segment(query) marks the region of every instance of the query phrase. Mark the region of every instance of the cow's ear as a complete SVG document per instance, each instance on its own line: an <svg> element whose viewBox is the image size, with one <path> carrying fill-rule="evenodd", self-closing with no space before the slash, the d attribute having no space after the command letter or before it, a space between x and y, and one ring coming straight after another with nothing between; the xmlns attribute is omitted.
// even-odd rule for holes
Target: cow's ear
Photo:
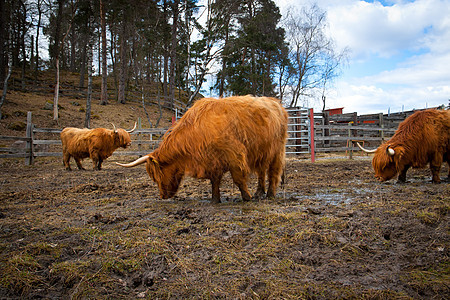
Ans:
<svg viewBox="0 0 450 300"><path fill-rule="evenodd" d="M402 158L405 153L405 150L403 146L399 146L395 148L395 154L400 158Z"/></svg>
<svg viewBox="0 0 450 300"><path fill-rule="evenodd" d="M396 147L395 148L395 153L394 160L396 164L396 166L398 170L402 170L403 168L403 159L405 152L405 151L404 147L400 146Z"/></svg>
<svg viewBox="0 0 450 300"><path fill-rule="evenodd" d="M150 155L149 156L149 162L153 163L154 165L159 166L159 162L152 154Z"/></svg>

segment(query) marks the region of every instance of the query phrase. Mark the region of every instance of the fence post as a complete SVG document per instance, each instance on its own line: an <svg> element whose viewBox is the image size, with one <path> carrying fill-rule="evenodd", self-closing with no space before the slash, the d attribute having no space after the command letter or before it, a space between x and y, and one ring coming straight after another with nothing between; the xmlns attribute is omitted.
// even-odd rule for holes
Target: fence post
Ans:
<svg viewBox="0 0 450 300"><path fill-rule="evenodd" d="M310 127L310 142L311 158L311 162L315 163L315 144L314 125L314 115L313 108L311 108L309 109Z"/></svg>
<svg viewBox="0 0 450 300"><path fill-rule="evenodd" d="M33 149L33 133L32 116L32 112L29 111L27 114L27 120L26 133L26 137L30 139L31 140L27 140L26 145L26 151L30 150L29 151L29 156L25 158L25 165L32 165L34 160L33 154L34 156Z"/></svg>
<svg viewBox="0 0 450 300"><path fill-rule="evenodd" d="M379 116L379 125L381 128L380 132L381 142L382 144L384 141L384 126L383 117L383 113L380 113Z"/></svg>
<svg viewBox="0 0 450 300"><path fill-rule="evenodd" d="M349 126L348 133L347 148L350 147L350 149L348 149L349 153L349 159L352 159L352 155L353 153L352 149L353 147L352 132L351 127L353 123L354 122L349 122L348 125Z"/></svg>
<svg viewBox="0 0 450 300"><path fill-rule="evenodd" d="M138 132L137 137L138 149L139 153L141 150L141 130L142 128L141 123L141 119L139 116L138 121Z"/></svg>

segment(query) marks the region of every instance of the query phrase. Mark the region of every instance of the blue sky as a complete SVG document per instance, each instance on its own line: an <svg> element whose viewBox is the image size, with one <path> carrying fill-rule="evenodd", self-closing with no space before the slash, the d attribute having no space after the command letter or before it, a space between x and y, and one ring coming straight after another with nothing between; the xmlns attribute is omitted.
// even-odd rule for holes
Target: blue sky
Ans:
<svg viewBox="0 0 450 300"><path fill-rule="evenodd" d="M327 95L327 108L344 107L344 112L374 113L415 109L449 104L450 94L450 0L420 0L412 1L396 0L388 1L332 0L317 0L313 2L305 0L275 0L282 14L291 7L298 8L316 3L322 9L326 11L329 25L329 34L334 40L338 49L348 47L350 51L348 64L343 69L342 76L337 79ZM309 106L322 107L318 101L308 101Z"/></svg>

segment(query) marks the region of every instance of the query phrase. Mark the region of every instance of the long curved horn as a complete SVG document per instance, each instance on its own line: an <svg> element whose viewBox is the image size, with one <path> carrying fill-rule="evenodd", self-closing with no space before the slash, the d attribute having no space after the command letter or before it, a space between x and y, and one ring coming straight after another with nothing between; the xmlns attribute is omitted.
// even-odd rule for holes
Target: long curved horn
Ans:
<svg viewBox="0 0 450 300"><path fill-rule="evenodd" d="M149 158L148 156L144 156L138 159L133 162L126 164L124 164L116 162L117 165L121 165L120 166L129 168L132 167L145 163Z"/></svg>
<svg viewBox="0 0 450 300"><path fill-rule="evenodd" d="M113 127L113 131L116 132L117 132L115 125L111 122L111 123Z"/></svg>
<svg viewBox="0 0 450 300"><path fill-rule="evenodd" d="M136 129L137 123L136 121L133 128L134 129L128 130L126 130L126 132L131 133Z"/></svg>
<svg viewBox="0 0 450 300"><path fill-rule="evenodd" d="M378 149L374 149L370 150L364 148L357 142L358 147L363 151L367 153L373 153Z"/></svg>
<svg viewBox="0 0 450 300"><path fill-rule="evenodd" d="M395 150L389 147L391 147L389 144L386 149L387 154L390 156L394 156L395 154Z"/></svg>

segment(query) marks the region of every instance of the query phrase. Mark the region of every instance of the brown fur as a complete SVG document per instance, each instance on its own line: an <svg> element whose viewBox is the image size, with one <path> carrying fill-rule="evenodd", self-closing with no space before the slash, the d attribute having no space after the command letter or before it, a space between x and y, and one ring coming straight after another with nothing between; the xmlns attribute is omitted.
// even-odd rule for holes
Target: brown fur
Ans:
<svg viewBox="0 0 450 300"><path fill-rule="evenodd" d="M196 102L165 136L159 148L147 155L145 160L140 160L138 164L145 162L147 171L150 176L158 185L162 199L174 197L184 174L196 178L210 179L212 186L212 202L220 202L220 182L224 173L230 171L234 182L239 187L243 200L251 200L247 185L248 178L251 172L256 172L258 176L258 187L255 197L262 197L265 192L265 177L268 172L269 186L266 196L274 197L283 171L285 160L285 144L287 136L288 115L277 99L264 97L241 96L221 99L205 98Z"/></svg>
<svg viewBox="0 0 450 300"><path fill-rule="evenodd" d="M70 162L70 158L73 157L79 169L84 169L81 164L81 160L88 157L92 159L94 169L100 170L103 161L113 154L116 149L120 147L125 148L131 144L131 138L129 133L125 129L109 130L104 128L88 129L83 129L67 127L60 134L62 143L63 153L63 162L66 169L71 171Z"/></svg>
<svg viewBox="0 0 450 300"><path fill-rule="evenodd" d="M388 141L383 144L377 149L373 158L372 164L375 171L375 176L381 181L385 181L391 179L399 173L398 180L402 182L406 181L406 172L410 167L417 168L424 168L429 162L432 175L432 180L435 184L440 182L439 173L443 160L450 164L450 111L443 111L431 109L423 111L419 111L415 113L402 122L393 137ZM395 151L395 155L391 156L387 154L388 147Z"/></svg>

